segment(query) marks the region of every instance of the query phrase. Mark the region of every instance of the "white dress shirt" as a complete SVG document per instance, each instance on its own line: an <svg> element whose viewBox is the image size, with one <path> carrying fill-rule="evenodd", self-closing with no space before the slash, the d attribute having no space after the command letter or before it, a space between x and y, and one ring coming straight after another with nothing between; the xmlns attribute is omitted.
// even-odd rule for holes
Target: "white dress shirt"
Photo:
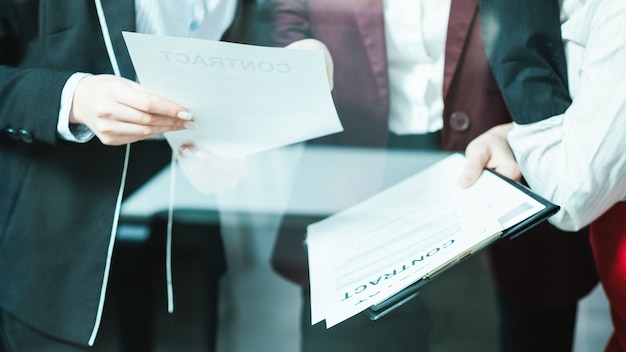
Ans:
<svg viewBox="0 0 626 352"><path fill-rule="evenodd" d="M509 136L509 141L525 178L533 190L562 207L561 211L550 219L551 223L564 230L577 230L587 225L626 196L626 30L626 0L565 0L562 6L568 17L562 25L562 31L568 64L568 76L573 104L562 114L533 124L515 125Z"/></svg>
<svg viewBox="0 0 626 352"><path fill-rule="evenodd" d="M390 105L389 130L399 135L412 134L423 134L440 130L443 126L443 111L444 105L442 96L445 58L445 46L450 8L450 0L383 0L386 45L390 91Z"/></svg>
<svg viewBox="0 0 626 352"><path fill-rule="evenodd" d="M135 0L136 31L140 33L219 40L234 20L237 4L237 0ZM95 134L85 126L69 124L69 118L74 92L77 84L87 73L75 73L65 84L61 97L61 107L57 127L57 131L60 137L68 141L83 143L89 141Z"/></svg>
<svg viewBox="0 0 626 352"><path fill-rule="evenodd" d="M235 14L237 1L229 0L135 0L136 14L136 26L137 32L181 37L189 37L215 40L219 40L233 21Z"/></svg>

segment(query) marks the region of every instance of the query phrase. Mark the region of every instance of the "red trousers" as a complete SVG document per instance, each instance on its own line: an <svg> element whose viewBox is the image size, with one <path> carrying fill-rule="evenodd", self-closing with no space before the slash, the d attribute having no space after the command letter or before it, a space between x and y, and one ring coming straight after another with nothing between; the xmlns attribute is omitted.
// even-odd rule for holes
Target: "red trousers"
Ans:
<svg viewBox="0 0 626 352"><path fill-rule="evenodd" d="M611 314L614 330L606 348L607 352L618 352L626 351L626 202L619 202L606 213L590 225L590 241L600 281L603 287L610 305Z"/></svg>

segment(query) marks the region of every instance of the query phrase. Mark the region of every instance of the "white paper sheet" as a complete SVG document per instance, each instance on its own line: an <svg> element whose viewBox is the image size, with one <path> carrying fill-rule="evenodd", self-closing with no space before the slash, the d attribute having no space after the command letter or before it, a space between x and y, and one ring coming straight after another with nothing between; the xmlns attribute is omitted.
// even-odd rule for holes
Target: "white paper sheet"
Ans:
<svg viewBox="0 0 626 352"><path fill-rule="evenodd" d="M359 204L308 227L307 240L311 286L311 311L313 324L323 320L330 327L390 297L412 283L430 275L497 238L503 229L542 210L545 206L491 173L484 173L476 184L467 190L458 188L457 181L466 159L459 154L455 154L429 168Z"/></svg>
<svg viewBox="0 0 626 352"><path fill-rule="evenodd" d="M342 131L330 92L323 55L321 51L263 47L214 41L123 32L124 37L140 83L148 91L176 102L188 108L197 123L197 129L166 133L166 137L174 149L185 143L192 143L207 149L219 156L226 158L238 158L275 148Z"/></svg>

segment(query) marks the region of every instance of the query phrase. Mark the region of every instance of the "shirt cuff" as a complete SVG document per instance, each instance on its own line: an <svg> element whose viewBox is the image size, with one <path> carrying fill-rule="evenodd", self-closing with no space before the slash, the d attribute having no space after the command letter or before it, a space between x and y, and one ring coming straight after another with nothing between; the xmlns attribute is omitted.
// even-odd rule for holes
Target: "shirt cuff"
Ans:
<svg viewBox="0 0 626 352"><path fill-rule="evenodd" d="M57 127L57 132L61 138L67 141L79 143L85 143L92 139L95 135L86 125L69 123L70 113L73 101L74 94L76 86L81 79L89 75L88 73L74 73L67 81L65 84L61 94L61 102Z"/></svg>

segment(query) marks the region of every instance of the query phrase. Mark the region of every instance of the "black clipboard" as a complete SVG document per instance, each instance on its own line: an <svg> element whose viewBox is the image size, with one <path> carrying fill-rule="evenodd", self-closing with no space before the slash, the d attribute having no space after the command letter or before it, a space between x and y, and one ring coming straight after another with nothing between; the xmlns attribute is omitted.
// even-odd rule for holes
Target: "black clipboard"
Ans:
<svg viewBox="0 0 626 352"><path fill-rule="evenodd" d="M485 171L492 173L545 206L544 209L518 223L487 239L468 251L439 267L414 283L408 286L401 291L380 303L369 307L363 312L368 315L371 320L378 320L413 298L419 295L420 288L424 286L436 278L449 269L457 265L472 255L476 254L483 249L504 238L513 239L546 220L555 214L560 210L560 206L556 205L535 193L531 189L524 185L508 178L492 170Z"/></svg>

